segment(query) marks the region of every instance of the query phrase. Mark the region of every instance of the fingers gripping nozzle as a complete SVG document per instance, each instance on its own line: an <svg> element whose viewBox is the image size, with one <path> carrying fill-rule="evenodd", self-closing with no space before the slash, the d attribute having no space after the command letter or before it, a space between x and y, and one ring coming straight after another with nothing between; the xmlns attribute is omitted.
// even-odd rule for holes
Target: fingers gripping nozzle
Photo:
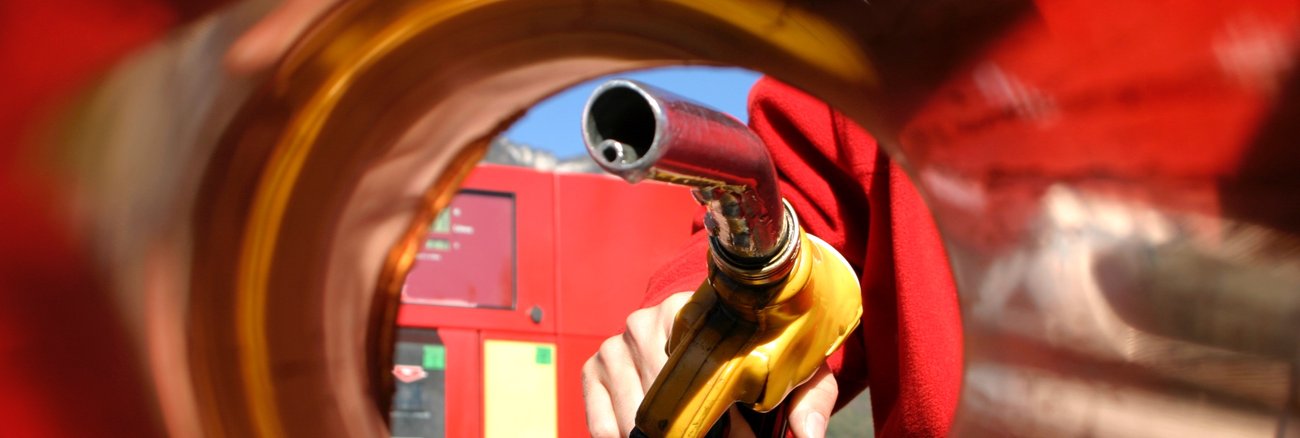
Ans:
<svg viewBox="0 0 1300 438"><path fill-rule="evenodd" d="M588 102L584 116L584 136L590 154L605 169L633 183L648 178L689 186L707 211L705 221L711 239L708 277L678 314L667 347L669 359L642 402L636 420L638 437L692 437L705 435L734 403L761 412L773 412L793 389L808 380L857 325L862 314L860 290L855 272L839 253L819 239L803 232L791 207L780 199L772 159L758 137L733 118L634 81L615 80L600 86Z"/></svg>

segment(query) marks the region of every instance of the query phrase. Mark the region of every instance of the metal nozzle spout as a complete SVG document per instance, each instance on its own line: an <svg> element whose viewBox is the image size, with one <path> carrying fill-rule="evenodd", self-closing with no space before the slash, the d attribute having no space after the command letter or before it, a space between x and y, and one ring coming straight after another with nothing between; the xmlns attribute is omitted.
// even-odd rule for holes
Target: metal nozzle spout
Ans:
<svg viewBox="0 0 1300 438"><path fill-rule="evenodd" d="M695 198L707 207L705 224L717 247L725 252L729 263L758 268L769 263L790 240L786 212L779 194L775 171L769 153L759 138L742 123L732 117L670 93L631 80L612 80L598 87L587 103L583 117L583 134L589 153L603 169L630 182L651 179L694 187Z"/></svg>

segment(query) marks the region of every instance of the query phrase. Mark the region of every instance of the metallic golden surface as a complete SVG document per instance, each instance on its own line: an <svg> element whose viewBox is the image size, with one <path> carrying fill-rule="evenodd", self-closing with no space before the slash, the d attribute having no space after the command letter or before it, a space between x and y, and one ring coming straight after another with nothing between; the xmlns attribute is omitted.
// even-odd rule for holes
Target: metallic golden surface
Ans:
<svg viewBox="0 0 1300 438"><path fill-rule="evenodd" d="M287 58L262 91L244 109L217 150L215 161L227 163L208 172L200 198L199 239L191 305L199 327L192 336L196 388L208 433L268 436L377 435L383 426L373 407L386 397L383 367L391 341L392 302L409 261L413 231L423 227L491 136L536 100L584 78L636 67L703 62L746 65L756 53L768 53L786 65L862 87L872 80L863 54L849 50L851 38L818 16L771 2L574 2L549 1L403 1L346 3L324 19ZM814 41L828 50L805 51ZM762 34L760 47L743 50ZM700 31L663 31L682 26Z"/></svg>
<svg viewBox="0 0 1300 438"><path fill-rule="evenodd" d="M240 90L188 101L186 91L216 89L219 65L196 71L157 69L166 78L137 87L163 96L106 93L85 108L117 127L137 126L139 137L112 137L82 119L59 135L80 139L20 153L16 180L52 201L37 216L63 240L47 245L67 254L67 285L8 282L25 303L42 306L46 296L79 293L85 297L21 312L41 319L5 319L19 328L45 329L58 320L57 345L108 345L101 362L134 391L90 392L57 374L73 367L21 368L38 411L66 399L126 406L122 435L382 437L383 382L395 288L409 263L410 240L492 136L537 100L584 79L627 69L676 64L726 64L765 72L818 96L869 129L916 184L942 233L961 296L965 348L963 395L952 432L959 435L1089 436L1287 435L1300 433L1299 310L1294 305L1296 263L1294 239L1300 232L1300 181L1295 176L1299 107L1300 6L1291 0L1178 4L1139 1L1105 8L1094 2L779 0L377 0L346 2L320 21L228 124L229 112L215 111L169 125L156 121L200 107L243 102ZM1168 281L1190 272L1232 281ZM1176 263L1147 263L1149 254L1174 254ZM65 357L24 349L27 358L48 361ZM124 65L119 77L141 74L136 65Z"/></svg>
<svg viewBox="0 0 1300 438"><path fill-rule="evenodd" d="M1295 80L1283 59L1296 53L1295 8L1284 1L1251 5L1221 4L1167 11L1135 4L1123 10L1125 20L1065 5L1009 1L975 7L953 2L910 3L841 1L385 1L347 3L325 19L288 58L234 128L219 152L239 157L207 179L216 212L248 212L222 222L239 226L196 233L224 241L199 255L231 262L196 265L192 308L203 329L234 327L194 336L195 379L205 423L232 434L369 435L383 430L374 408L387 394L373 377L386 349L384 315L393 304L373 301L402 274L396 248L407 248L417 213L452 185L434 186L435 176L463 172L450 158L484 142L534 101L580 80L624 69L671 64L728 64L763 71L819 96L870 130L919 187L945 239L961 294L966 341L965 388L954 432L979 435L1011 430L1044 435L1086 434L1101 423L1120 435L1180 430L1175 419L1206 411L1194 428L1216 432L1290 430L1297 415L1294 347L1270 346L1284 357L1258 357L1195 341L1237 336L1236 327L1162 327L1141 320L1143 299L1113 300L1114 295L1145 293L1115 278L1152 283L1147 276L1112 272L1096 260L1123 256L1126 249L1188 241L1210 258L1233 257L1215 229L1244 226L1281 241L1297 229L1284 187L1297 187L1268 156L1288 156L1277 144L1295 130L1278 121L1293 113ZM1300 309L1287 308L1235 317L1268 333L1290 333ZM1045 398L1075 409L1059 417L1015 415L1025 403ZM1109 420L1087 419L1106 394L1133 401ZM1137 32L1163 49L1147 53L1138 45L1096 46ZM1189 120L1210 134L1182 139L1173 127ZM1106 382L1100 395L1078 389L1081 378ZM1247 371L1242 379L1211 378L1223 367ZM1209 217L1208 226L1149 225L1150 217L1178 225ZM1280 282L1258 290L1294 291ZM1203 200L1225 195L1223 209ZM1213 304L1187 312L1224 311Z"/></svg>
<svg viewBox="0 0 1300 438"><path fill-rule="evenodd" d="M740 403L759 412L768 412L777 407L795 387L808 380L860 322L862 314L860 290L856 273L834 248L801 230L799 251L792 272L781 281L761 287L739 284L729 279L711 263L709 280L702 284L676 317L668 346L669 358L647 394L637 413L636 427L651 437L702 437L733 404ZM769 297L761 307L752 306L753 300L741 299L740 295Z"/></svg>

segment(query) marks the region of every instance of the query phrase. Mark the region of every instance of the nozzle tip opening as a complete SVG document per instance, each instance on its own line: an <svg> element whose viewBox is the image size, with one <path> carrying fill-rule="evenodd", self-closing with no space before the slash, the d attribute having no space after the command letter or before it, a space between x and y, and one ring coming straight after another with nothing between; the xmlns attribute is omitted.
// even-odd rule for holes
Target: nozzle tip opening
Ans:
<svg viewBox="0 0 1300 438"><path fill-rule="evenodd" d="M599 145L600 155L608 164L631 164L637 161L640 157L635 148L614 140L605 140Z"/></svg>
<svg viewBox="0 0 1300 438"><path fill-rule="evenodd" d="M599 91L591 100L587 114L588 142L593 146L593 152L597 153L609 164L631 165L641 158L647 156L654 145L659 122L652 101L630 83L621 82L616 85Z"/></svg>

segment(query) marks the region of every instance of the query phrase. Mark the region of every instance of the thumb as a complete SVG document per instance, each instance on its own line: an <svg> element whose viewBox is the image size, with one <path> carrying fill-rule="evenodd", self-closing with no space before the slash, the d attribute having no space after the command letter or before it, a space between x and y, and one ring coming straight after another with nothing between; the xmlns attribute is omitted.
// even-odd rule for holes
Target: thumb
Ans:
<svg viewBox="0 0 1300 438"><path fill-rule="evenodd" d="M791 399L792 403L789 421L789 426L797 438L823 438L826 432L828 419L834 408L838 395L838 387L836 379L824 363L810 380L796 389Z"/></svg>

